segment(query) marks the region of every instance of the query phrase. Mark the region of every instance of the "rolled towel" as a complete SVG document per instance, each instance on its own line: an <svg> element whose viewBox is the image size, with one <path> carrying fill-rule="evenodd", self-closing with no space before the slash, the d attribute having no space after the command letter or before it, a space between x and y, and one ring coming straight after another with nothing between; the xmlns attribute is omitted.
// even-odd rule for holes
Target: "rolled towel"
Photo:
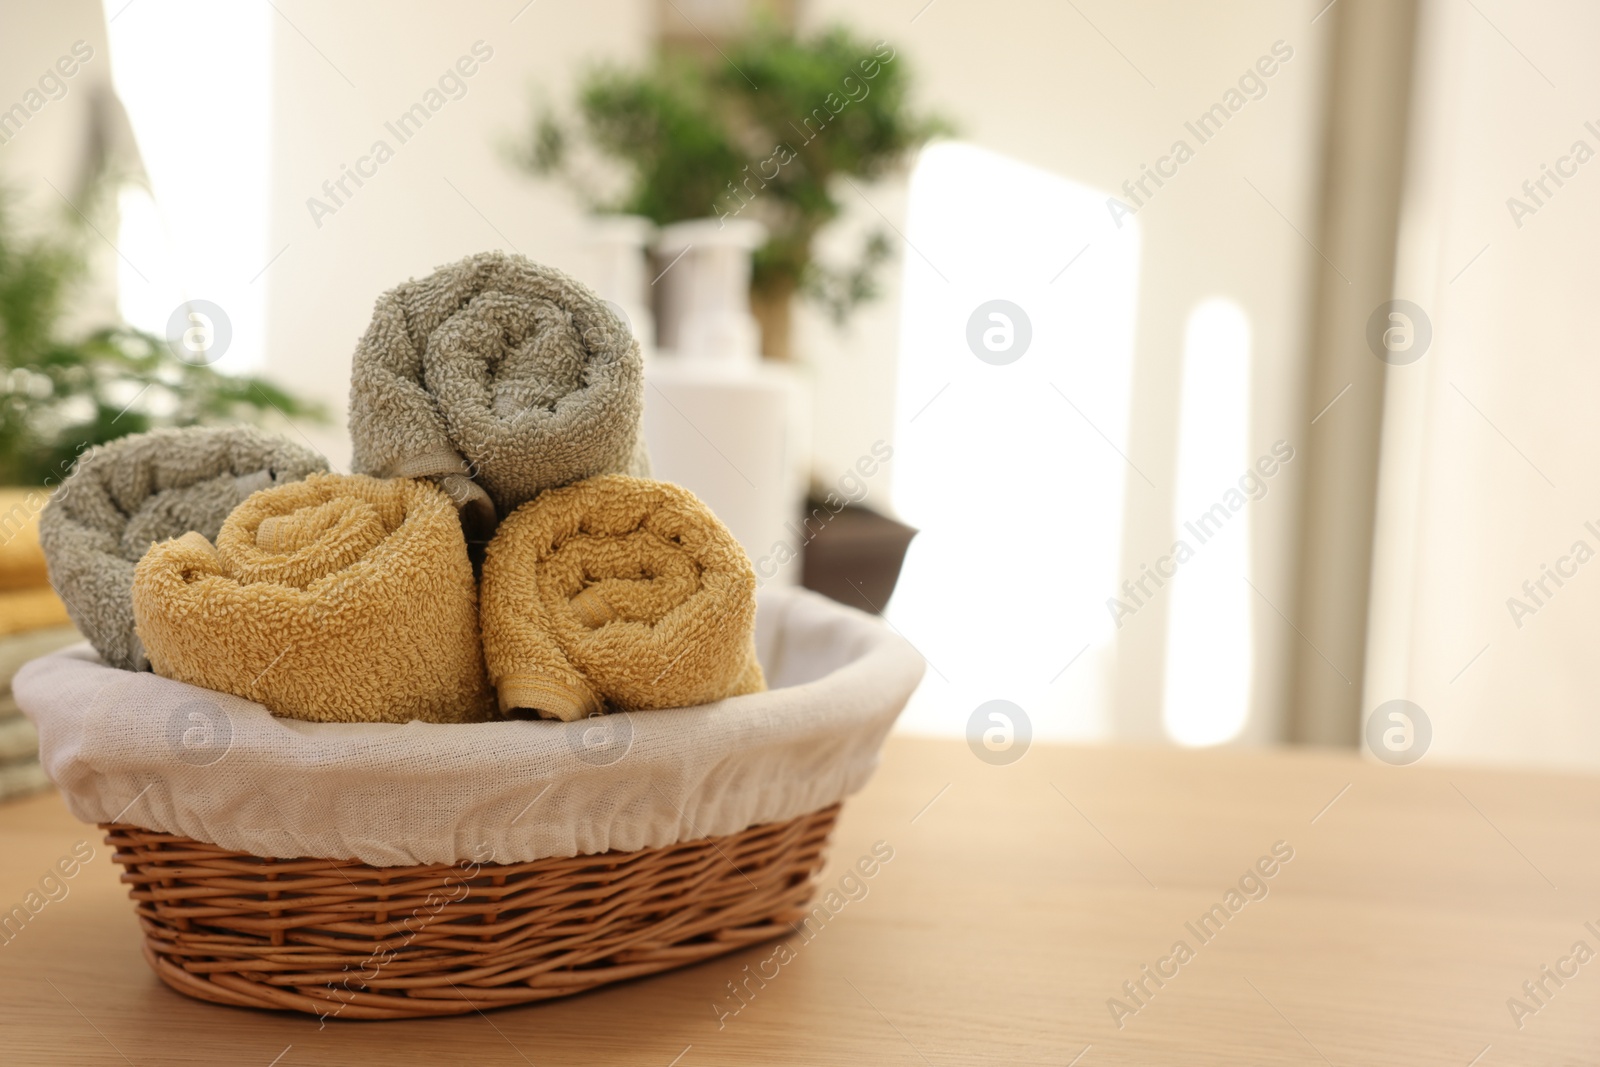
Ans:
<svg viewBox="0 0 1600 1067"><path fill-rule="evenodd" d="M39 589L49 585L46 560L39 543L38 516L50 496L46 489L0 488L0 592Z"/></svg>
<svg viewBox="0 0 1600 1067"><path fill-rule="evenodd" d="M283 717L326 722L472 722L494 717L479 638L477 592L457 512L445 494L426 481L319 473L297 483L257 492L230 514L213 543L196 532L154 545L138 563L133 586L133 610L154 670L162 676L257 701Z"/></svg>
<svg viewBox="0 0 1600 1067"><path fill-rule="evenodd" d="M668 483L612 474L547 491L503 521L488 549L482 577L482 615L486 661L503 711L521 709L568 721L607 711L691 706L766 689L753 638L756 581L748 556L717 517L689 491Z"/></svg>
<svg viewBox="0 0 1600 1067"><path fill-rule="evenodd" d="M69 614L63 602L49 586L38 589L0 592L0 638L29 634L39 630L52 629L70 624Z"/></svg>
<svg viewBox="0 0 1600 1067"><path fill-rule="evenodd" d="M83 454L72 473L56 491L40 518L40 540L48 562L51 581L72 620L111 667L143 671L150 666L135 630L131 594L135 565L152 543L193 531L207 538L216 537L227 514L257 489L294 482L313 472L326 470L326 461L312 450L251 427L231 426L159 430L125 437Z"/></svg>
<svg viewBox="0 0 1600 1067"><path fill-rule="evenodd" d="M354 353L349 421L355 471L379 477L434 477L456 502L475 539L486 539L496 520L543 490L603 473L649 474L641 429L643 380L640 348L624 323L590 290L557 271L515 255L494 252L475 255L392 289L377 300L372 321Z"/></svg>

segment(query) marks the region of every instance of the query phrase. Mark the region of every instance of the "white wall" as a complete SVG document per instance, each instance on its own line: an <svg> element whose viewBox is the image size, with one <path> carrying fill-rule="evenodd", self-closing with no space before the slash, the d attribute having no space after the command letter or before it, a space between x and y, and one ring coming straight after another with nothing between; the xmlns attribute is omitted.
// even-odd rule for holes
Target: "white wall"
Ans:
<svg viewBox="0 0 1600 1067"><path fill-rule="evenodd" d="M1323 3L1248 3L1198 7L1105 2L976 4L822 0L807 7L809 24L843 20L869 37L890 38L916 73L919 100L956 120L961 139L1110 192L1164 154L1184 129L1281 38L1295 54L1267 83L1267 96L1249 103L1136 215L1143 234L1129 456L1153 484L1128 471L1122 571L1133 575L1172 547L1180 355L1188 315L1203 300L1217 295L1239 302L1250 319L1254 352L1249 440L1255 455L1280 438L1298 444L1306 434L1300 371L1310 249L1299 234L1313 229L1325 22L1311 23ZM892 439L897 307L892 299L866 310L841 334L814 316L804 319L800 347L816 366L818 471L843 470L877 438ZM1087 669L1106 671L1116 705L1113 729L1122 736L1159 738L1168 601L1161 595L1120 630L1113 654ZM1287 614L1291 611L1289 540L1297 492L1292 465L1250 513L1255 547L1250 579ZM1280 736L1285 644L1299 639L1259 597L1253 606L1257 674L1244 738ZM847 226L879 224L878 211L902 226L905 197L903 182L864 189L871 204L854 204ZM1039 492L1050 492L1052 467L1104 458L1089 454L1012 459L1039 463ZM959 729L970 707L949 707L947 729ZM1048 560L1051 531L1037 531L1041 559ZM1068 694L1056 714L1076 715Z"/></svg>
<svg viewBox="0 0 1600 1067"><path fill-rule="evenodd" d="M1429 3L1425 21L1420 126L1413 149L1396 292L1423 305L1435 330L1432 348L1418 363L1390 369L1366 708L1396 697L1418 702L1433 723L1432 759L1600 767L1600 719L1592 711L1600 679L1600 658L1593 652L1600 615L1600 562L1560 564L1577 574L1530 596L1521 587L1559 564L1579 540L1600 553L1600 538L1584 524L1600 525L1600 427L1594 413L1600 378L1594 351L1595 234L1600 233L1600 161L1588 161L1518 224L1506 203L1510 197L1536 207L1521 187L1583 142L1600 154L1600 137L1584 123L1600 124L1600 75L1588 47L1600 32L1600 10L1578 2L1543 4L1537 9L1483 0L1480 12L1454 3ZM1536 611L1514 618L1511 597Z"/></svg>

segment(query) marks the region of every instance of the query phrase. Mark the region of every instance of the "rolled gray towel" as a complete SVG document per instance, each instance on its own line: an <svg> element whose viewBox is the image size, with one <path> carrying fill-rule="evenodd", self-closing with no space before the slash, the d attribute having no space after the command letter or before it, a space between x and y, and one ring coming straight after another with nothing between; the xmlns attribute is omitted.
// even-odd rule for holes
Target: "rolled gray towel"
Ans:
<svg viewBox="0 0 1600 1067"><path fill-rule="evenodd" d="M135 565L152 543L194 532L215 540L227 515L255 490L300 480L327 467L325 459L309 449L246 425L158 430L124 437L85 453L40 515L39 534L52 582L73 621L109 665L126 670L150 669L135 628L131 594Z"/></svg>
<svg viewBox="0 0 1600 1067"><path fill-rule="evenodd" d="M371 324L354 353L349 425L353 443L353 471L381 477L431 477L455 500L471 535L486 535L496 521L543 490L605 473L649 474L642 434L643 375L640 348L625 323L592 291L558 271L514 255L492 252L475 255L392 289L378 299Z"/></svg>

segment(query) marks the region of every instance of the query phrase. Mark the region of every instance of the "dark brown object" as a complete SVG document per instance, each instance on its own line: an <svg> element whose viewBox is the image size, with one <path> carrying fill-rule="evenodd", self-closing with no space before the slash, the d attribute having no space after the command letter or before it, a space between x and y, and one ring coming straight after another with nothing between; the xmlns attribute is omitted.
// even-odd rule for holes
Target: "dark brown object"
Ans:
<svg viewBox="0 0 1600 1067"><path fill-rule="evenodd" d="M839 602L875 614L881 614L895 588L908 548L918 530L861 506L847 505L834 514L821 501L810 501L805 529L810 538L803 547L802 585Z"/></svg>

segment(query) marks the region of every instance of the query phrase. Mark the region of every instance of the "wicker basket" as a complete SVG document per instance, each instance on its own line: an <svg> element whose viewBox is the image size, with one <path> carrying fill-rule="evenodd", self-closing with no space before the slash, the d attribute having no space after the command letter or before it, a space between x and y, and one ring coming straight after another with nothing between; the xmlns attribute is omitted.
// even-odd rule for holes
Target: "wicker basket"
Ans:
<svg viewBox="0 0 1600 1067"><path fill-rule="evenodd" d="M261 705L146 673L114 670L83 647L49 655L22 668L12 686L19 704L39 728L41 758L76 818L104 827L140 919L148 962L163 981L182 993L216 1003L364 1019L449 1015L558 997L696 962L785 934L805 915L839 804L871 779L885 735L924 673L922 657L877 620L801 589L761 589L755 635L770 689L701 707L608 717L602 745L590 742L595 724L503 721L472 725L286 724ZM489 864L463 863L462 841L477 844ZM519 820L537 802L537 818Z"/></svg>
<svg viewBox="0 0 1600 1067"><path fill-rule="evenodd" d="M175 835L119 824L103 824L144 929L146 958L163 982L186 995L218 1003L356 1019L391 1019L458 1014L575 994L601 985L683 966L781 935L806 913L838 804L812 814L731 834L650 849L516 863L374 867L356 861L264 859Z"/></svg>

